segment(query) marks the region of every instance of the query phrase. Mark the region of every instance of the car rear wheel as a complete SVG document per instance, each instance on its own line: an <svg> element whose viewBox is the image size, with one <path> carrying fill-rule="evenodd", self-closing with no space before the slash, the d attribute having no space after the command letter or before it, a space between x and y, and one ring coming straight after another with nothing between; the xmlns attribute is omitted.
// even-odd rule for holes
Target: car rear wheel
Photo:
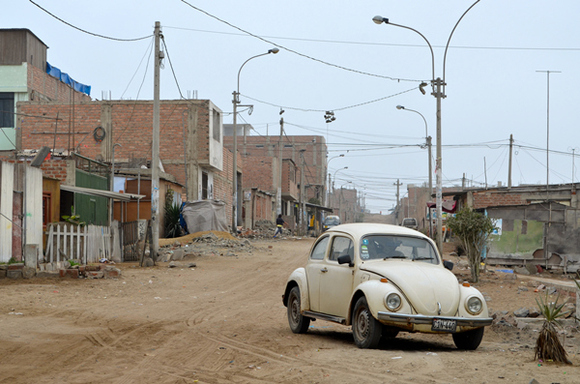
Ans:
<svg viewBox="0 0 580 384"><path fill-rule="evenodd" d="M484 328L483 327L460 333L456 333L452 335L454 343L458 349L463 350L473 350L477 349L481 342L484 332Z"/></svg>
<svg viewBox="0 0 580 384"><path fill-rule="evenodd" d="M368 306L366 298L364 297L359 298L355 305L353 315L352 327L353 337L356 345L360 348L366 349L369 348L375 348L378 346L381 336L382 330L382 326L372 315Z"/></svg>
<svg viewBox="0 0 580 384"><path fill-rule="evenodd" d="M293 333L306 333L308 329L310 322L310 318L302 316L301 309L300 289L297 286L292 288L289 294L287 306L287 313L289 325Z"/></svg>

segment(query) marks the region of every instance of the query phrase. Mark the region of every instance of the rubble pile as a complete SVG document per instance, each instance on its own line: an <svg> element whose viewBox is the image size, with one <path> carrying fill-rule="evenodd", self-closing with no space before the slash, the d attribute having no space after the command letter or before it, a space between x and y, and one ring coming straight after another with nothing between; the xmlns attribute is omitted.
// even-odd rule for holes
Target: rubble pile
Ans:
<svg viewBox="0 0 580 384"><path fill-rule="evenodd" d="M183 260L185 258L190 258L204 256L212 256L216 255L223 256L237 256L237 253L245 252L251 253L254 248L248 239L238 240L230 234L226 232L214 231L208 231L197 233L174 239L164 239L164 244L160 250L160 261L166 262Z"/></svg>

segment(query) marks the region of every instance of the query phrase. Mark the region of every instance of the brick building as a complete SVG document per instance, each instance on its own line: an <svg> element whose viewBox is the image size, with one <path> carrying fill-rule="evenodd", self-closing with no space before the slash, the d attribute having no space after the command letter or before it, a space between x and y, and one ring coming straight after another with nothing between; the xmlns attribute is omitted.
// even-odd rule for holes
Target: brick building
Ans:
<svg viewBox="0 0 580 384"><path fill-rule="evenodd" d="M257 188L276 197L279 180L279 172L280 166L279 159L280 145L282 150L282 169L281 204L283 217L293 225L299 211L301 171L304 168L304 193L305 203L314 198L320 205L324 200L324 196L326 189L326 180L327 166L326 161L327 147L323 136L283 136L281 143L280 136L250 136L251 126L247 124L238 125L238 134L237 145L239 156L243 159L244 165L241 177L242 187L245 191ZM233 150L233 124L224 124L224 146ZM275 207L270 219L271 220L276 212Z"/></svg>
<svg viewBox="0 0 580 384"><path fill-rule="evenodd" d="M74 153L108 164L115 162L115 173L119 175L135 174L135 169L150 168L151 158L153 107L153 101L93 101L76 103L72 109L69 104L57 102L39 102L30 101L17 103L18 113L22 114L16 125L21 134L17 143L19 156L48 145L54 152L66 157ZM160 101L160 161L161 171L175 178L174 182L185 187L177 192L184 200L215 199L224 200L229 207L232 203L231 171L233 162L232 152L223 148L222 127L222 112L209 100ZM240 171L243 164L241 157L238 161ZM67 176L61 180L65 183L71 179ZM231 218L231 210L226 210L227 215ZM144 178L148 172L143 172Z"/></svg>
<svg viewBox="0 0 580 384"><path fill-rule="evenodd" d="M17 147L18 133L15 116L17 103L23 101L56 101L66 104L90 101L90 87L76 82L66 74L50 66L47 62L47 45L28 29L0 29L0 131L0 151L13 150Z"/></svg>

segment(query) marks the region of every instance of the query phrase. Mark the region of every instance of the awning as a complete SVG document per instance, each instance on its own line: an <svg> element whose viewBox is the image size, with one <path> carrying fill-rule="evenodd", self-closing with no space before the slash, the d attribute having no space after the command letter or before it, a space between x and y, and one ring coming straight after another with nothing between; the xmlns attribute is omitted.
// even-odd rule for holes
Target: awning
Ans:
<svg viewBox="0 0 580 384"><path fill-rule="evenodd" d="M89 188L71 186L65 185L60 185L61 190L88 195L94 196L98 196L107 198L111 198L115 200L126 201L138 200L146 197L145 195L129 194Z"/></svg>
<svg viewBox="0 0 580 384"><path fill-rule="evenodd" d="M455 213L457 204L457 200L448 200L442 202L442 211L444 212L451 213ZM436 203L432 202L428 202L427 205L430 208L436 208Z"/></svg>

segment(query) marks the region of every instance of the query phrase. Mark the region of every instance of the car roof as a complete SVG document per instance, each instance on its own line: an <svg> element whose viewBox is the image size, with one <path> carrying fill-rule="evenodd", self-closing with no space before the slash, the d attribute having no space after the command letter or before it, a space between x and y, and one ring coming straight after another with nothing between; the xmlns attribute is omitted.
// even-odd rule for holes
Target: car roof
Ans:
<svg viewBox="0 0 580 384"><path fill-rule="evenodd" d="M406 235L425 238L429 238L427 236L420 232L406 227L379 223L350 223L348 224L342 224L329 229L326 231L331 233L340 232L349 234L356 238L359 238L368 234L381 234L381 233L393 235Z"/></svg>

